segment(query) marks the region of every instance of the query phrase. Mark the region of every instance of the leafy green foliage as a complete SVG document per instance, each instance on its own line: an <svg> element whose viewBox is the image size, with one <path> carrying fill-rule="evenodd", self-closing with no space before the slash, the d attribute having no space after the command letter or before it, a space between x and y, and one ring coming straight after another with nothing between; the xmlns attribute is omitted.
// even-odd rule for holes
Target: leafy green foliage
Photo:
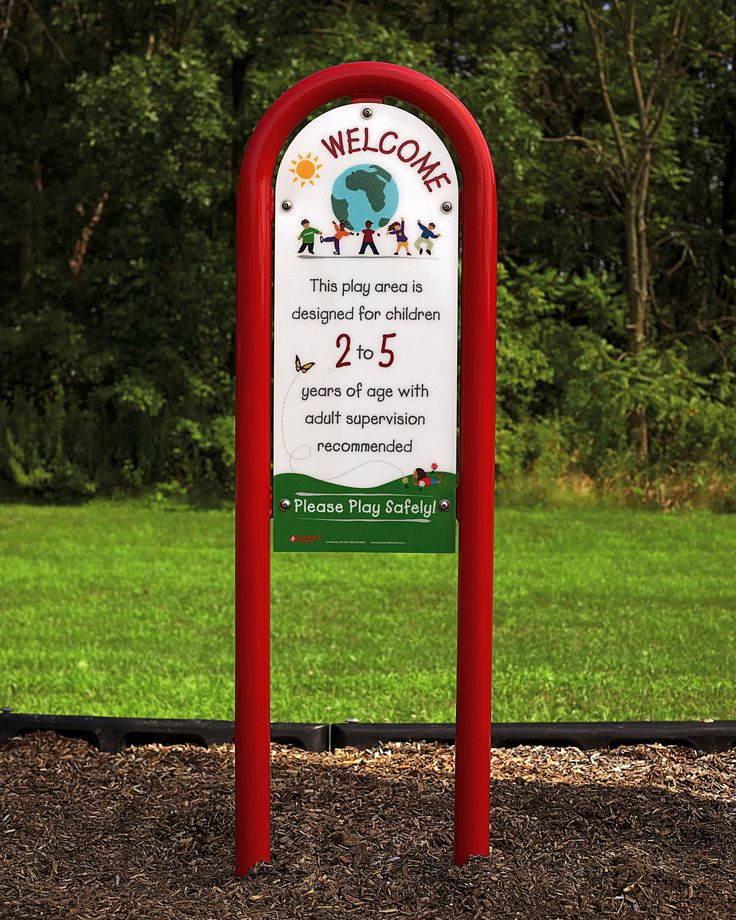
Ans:
<svg viewBox="0 0 736 920"><path fill-rule="evenodd" d="M325 1L296 8L286 0L216 0L203 6L186 0L30 4L8 3L0 45L0 124L4 206L0 211L0 489L67 500L116 489L231 489L233 476L234 216L238 167L251 130L277 96L309 72L348 60L390 60L426 72L455 92L476 116L493 150L499 185L498 473L503 483L525 474L554 480L577 475L606 488L665 490L680 503L712 487L714 507L731 507L723 477L736 461L733 355L736 351L736 84L732 11L726 0L716 0L689 17L682 61L668 76L671 94L655 139L646 211L650 267L645 340L631 348L621 173L583 8L572 0L481 3L476 0ZM592 5L614 106L628 155L637 156L640 122L614 5ZM673 5L659 0L625 0L625 10L634 9L637 63L645 87L654 81ZM645 418L650 452L645 462L630 447L630 421ZM663 102L661 83L652 104Z"/></svg>

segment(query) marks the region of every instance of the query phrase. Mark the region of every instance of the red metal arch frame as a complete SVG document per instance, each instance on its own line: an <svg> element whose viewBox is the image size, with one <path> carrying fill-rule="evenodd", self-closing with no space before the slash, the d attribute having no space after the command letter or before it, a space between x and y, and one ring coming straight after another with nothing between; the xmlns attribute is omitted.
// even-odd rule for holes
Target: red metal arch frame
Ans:
<svg viewBox="0 0 736 920"><path fill-rule="evenodd" d="M403 67L384 63L360 62L331 67L304 79L281 96L262 118L247 146L240 171L237 210L236 515L236 873L243 876L257 862L270 860L270 771L269 750L270 688L270 541L272 250L274 207L273 179L278 156L291 131L317 108L345 96L357 101L382 101L386 95L404 101L429 115L446 133L458 154L462 183L460 218L463 226L461 312L460 436L457 507L459 524L455 811L455 864L463 865L471 855L489 854L489 813L495 384L496 261L497 257L495 178L490 153L479 126L457 97L431 78Z"/></svg>

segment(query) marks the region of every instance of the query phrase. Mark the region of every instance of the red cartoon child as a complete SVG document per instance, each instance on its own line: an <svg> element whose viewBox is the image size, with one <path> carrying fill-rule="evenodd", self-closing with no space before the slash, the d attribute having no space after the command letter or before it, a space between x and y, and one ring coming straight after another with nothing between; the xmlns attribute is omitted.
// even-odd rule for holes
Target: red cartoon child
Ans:
<svg viewBox="0 0 736 920"><path fill-rule="evenodd" d="M365 228L361 232L363 237L363 241L360 248L359 253L361 255L365 253L366 249L370 248L375 255L380 255L373 240L374 235L379 237L381 233L372 230L372 221L366 219Z"/></svg>

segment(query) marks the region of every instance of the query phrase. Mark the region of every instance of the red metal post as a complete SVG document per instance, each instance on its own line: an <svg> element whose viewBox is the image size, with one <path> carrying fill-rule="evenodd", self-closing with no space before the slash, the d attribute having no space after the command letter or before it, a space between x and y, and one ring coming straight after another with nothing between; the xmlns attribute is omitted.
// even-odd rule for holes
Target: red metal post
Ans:
<svg viewBox="0 0 736 920"><path fill-rule="evenodd" d="M389 96L406 101L432 117L447 134L458 155L463 184L463 263L461 320L460 441L458 516L460 522L455 829L455 863L464 864L470 856L489 854L489 809L495 387L496 189L490 153L478 124L458 99L433 79L398 65L362 62L340 65L314 74L289 89L267 112L252 135L240 171L237 224L236 511L236 872L243 876L255 863L270 859L269 699L270 533L271 340L273 177L278 155L290 132L315 109L340 97L377 98Z"/></svg>
<svg viewBox="0 0 736 920"><path fill-rule="evenodd" d="M270 475L271 399L271 304L272 168L262 169L252 162L252 142L244 159L238 192L237 239L236 375L236 578L235 582L236 616L235 728L236 764L235 801L236 871L240 877L258 862L270 860L270 535L271 489Z"/></svg>
<svg viewBox="0 0 736 920"><path fill-rule="evenodd" d="M455 820L454 843L455 864L463 865L471 855L489 855L489 840L492 646L492 609L495 443L496 293L496 261L497 245L495 187L482 190L468 187L464 175L463 190L466 205L463 220L460 375L460 440L458 504L459 534L455 789ZM473 207L467 206L468 198L479 196Z"/></svg>

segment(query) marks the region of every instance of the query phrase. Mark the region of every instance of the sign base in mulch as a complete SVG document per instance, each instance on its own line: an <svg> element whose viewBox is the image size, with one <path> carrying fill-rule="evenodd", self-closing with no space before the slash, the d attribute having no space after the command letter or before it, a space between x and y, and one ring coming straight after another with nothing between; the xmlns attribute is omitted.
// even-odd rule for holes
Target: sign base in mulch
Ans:
<svg viewBox="0 0 736 920"><path fill-rule="evenodd" d="M460 869L451 864L453 748L407 742L365 751L348 748L319 754L273 745L272 860L238 881L232 862L234 822L232 744L209 748L153 745L104 754L84 742L48 734L34 734L5 743L0 750L0 917L4 920L48 920L59 917L218 920L222 918L432 918L522 918L526 920L597 917L640 918L733 918L736 914L736 751L706 754L689 749L639 745L602 751L529 747L492 750L491 859L476 858Z"/></svg>

